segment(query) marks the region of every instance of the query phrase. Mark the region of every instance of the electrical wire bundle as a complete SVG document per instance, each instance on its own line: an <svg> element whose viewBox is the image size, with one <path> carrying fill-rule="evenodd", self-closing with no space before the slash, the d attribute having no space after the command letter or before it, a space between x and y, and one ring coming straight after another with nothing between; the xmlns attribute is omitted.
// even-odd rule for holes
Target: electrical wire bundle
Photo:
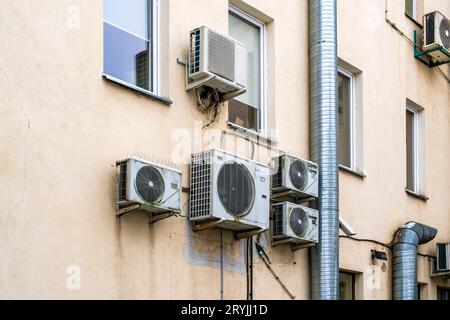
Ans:
<svg viewBox="0 0 450 320"><path fill-rule="evenodd" d="M218 91L213 88L205 86L195 90L199 110L206 115L209 121L208 124L203 127L203 129L208 127L217 120L220 113L219 107L220 105L220 97Z"/></svg>

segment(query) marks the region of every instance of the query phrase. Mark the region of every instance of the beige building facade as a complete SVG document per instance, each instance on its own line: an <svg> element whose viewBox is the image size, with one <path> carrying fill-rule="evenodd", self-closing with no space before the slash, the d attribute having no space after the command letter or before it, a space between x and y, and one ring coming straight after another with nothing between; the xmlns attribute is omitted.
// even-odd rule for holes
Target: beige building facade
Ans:
<svg viewBox="0 0 450 320"><path fill-rule="evenodd" d="M116 161L133 155L182 170L184 191L189 187L189 162L192 153L216 147L269 164L270 158L281 150L308 160L310 147L308 27L308 1L299 0L213 0L159 0L154 7L151 55L154 59L151 81L150 95L102 77L108 57L104 52L106 3L115 1L89 0L0 0L0 116L0 182L2 186L0 217L0 299L221 299L221 241L219 228L195 233L188 219L189 193L182 192L182 215L150 224L148 213L139 211L116 217ZM350 107L349 160L340 168L340 215L357 233L351 238L342 236L339 241L340 269L349 276L341 289L356 299L392 299L392 252L389 246L397 229L407 221L416 221L437 228L439 232L433 241L418 248L418 278L421 300L434 299L450 288L450 281L443 277L431 277L430 257L436 257L436 243L450 241L450 72L448 65L430 69L415 58L411 40L416 30L420 35L422 14L437 10L450 18L450 3L445 0L425 0L416 4L416 21L407 15L404 0L338 0L338 51L341 80L350 86L347 103ZM237 125L246 126L245 119L230 116L230 103L221 104L219 119L204 129L208 121L198 108L195 94L185 91L185 67L182 63L188 56L189 31L205 24L226 34L230 31L230 9L254 19L260 35L259 109L257 113L256 131L238 129ZM310 249L292 251L289 246L271 247L269 232L260 236L260 241L271 260L273 269L296 299L310 299ZM223 231L223 295L226 300L247 298L245 255L246 240L237 240L231 231ZM254 251L253 294L255 299L291 299ZM407 110L413 110L416 118L413 188L408 189ZM371 259L371 250L386 252L388 261Z"/></svg>

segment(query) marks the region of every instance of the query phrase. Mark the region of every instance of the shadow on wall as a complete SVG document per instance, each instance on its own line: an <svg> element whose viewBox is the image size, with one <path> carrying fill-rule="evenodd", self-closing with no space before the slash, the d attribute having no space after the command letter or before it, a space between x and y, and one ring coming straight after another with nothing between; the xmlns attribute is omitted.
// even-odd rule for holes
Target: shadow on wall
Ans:
<svg viewBox="0 0 450 320"><path fill-rule="evenodd" d="M186 239L183 251L185 257L192 266L204 266L217 269L221 268L220 228L214 228L209 230L198 232L192 231L191 223L186 219L185 225ZM247 239L236 240L232 231L223 230L224 254L224 271L245 274L246 272L245 260ZM261 236L261 241L264 247L267 242L265 236ZM254 263L258 260L254 246L253 249L254 251L253 256L255 260Z"/></svg>

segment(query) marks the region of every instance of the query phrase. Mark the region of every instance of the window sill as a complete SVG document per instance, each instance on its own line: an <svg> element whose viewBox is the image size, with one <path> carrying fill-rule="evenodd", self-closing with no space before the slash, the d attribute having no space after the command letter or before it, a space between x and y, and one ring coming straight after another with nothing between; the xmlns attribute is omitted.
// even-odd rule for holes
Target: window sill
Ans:
<svg viewBox="0 0 450 320"><path fill-rule="evenodd" d="M350 174L359 178L364 179L368 176L367 175L361 172L356 171L352 169L342 165L339 165L339 168L340 170Z"/></svg>
<svg viewBox="0 0 450 320"><path fill-rule="evenodd" d="M245 128L233 123L228 121L227 123L229 128L233 129L233 131L237 131L241 133L246 137L249 138L255 138L260 142L262 142L270 145L274 145L278 144L278 142L275 138L269 137L250 129Z"/></svg>
<svg viewBox="0 0 450 320"><path fill-rule="evenodd" d="M133 85L121 80L109 75L105 74L102 75L103 79L104 79L120 85L127 88L137 92L150 98L156 101L162 102L164 104L169 105L173 104L173 100L163 97L141 88L137 86Z"/></svg>
<svg viewBox="0 0 450 320"><path fill-rule="evenodd" d="M422 201L427 201L430 199L426 196L421 194L419 194L408 189L405 189L405 191L408 195L417 199L424 200Z"/></svg>
<svg viewBox="0 0 450 320"><path fill-rule="evenodd" d="M423 28L423 24L415 19L416 18L411 17L408 13L405 12L405 16L410 20L417 26L421 28Z"/></svg>

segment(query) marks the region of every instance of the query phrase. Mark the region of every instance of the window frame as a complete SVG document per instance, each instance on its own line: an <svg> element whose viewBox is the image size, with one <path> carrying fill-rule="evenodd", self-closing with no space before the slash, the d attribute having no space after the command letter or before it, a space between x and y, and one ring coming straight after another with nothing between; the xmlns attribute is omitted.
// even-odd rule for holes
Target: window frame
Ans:
<svg viewBox="0 0 450 320"><path fill-rule="evenodd" d="M267 27L266 23L253 16L230 3L228 7L228 14L232 13L252 24L260 29L260 50L261 54L260 61L260 99L261 103L259 115L258 120L258 129L256 130L248 128L242 128L247 131L254 132L263 136L267 136L267 109L266 105L267 101L267 78L267 56L266 35ZM232 122L228 121L232 126L240 126Z"/></svg>
<svg viewBox="0 0 450 320"><path fill-rule="evenodd" d="M147 0L150 4L151 12L148 16L152 19L151 24L151 33L149 41L151 46L152 57L149 62L151 71L151 75L149 75L149 81L151 81L151 89L147 90L131 83L117 78L105 72L104 67L104 61L103 64L103 77L124 86L140 92L169 104L173 103L170 100L160 97L161 82L160 81L160 61L161 63L160 54L160 0ZM103 13L102 23L107 23L132 35L133 33L116 25L113 23L106 20ZM150 24L148 20L147 22L150 27ZM102 3L105 7L105 2ZM103 46L103 50L105 50L104 45Z"/></svg>
<svg viewBox="0 0 450 320"><path fill-rule="evenodd" d="M349 301L355 301L356 299L356 275L355 273L341 270L339 270L339 274L341 274L346 275L351 277L351 279L352 295L351 300L346 300ZM341 300L341 297L340 298Z"/></svg>
<svg viewBox="0 0 450 320"><path fill-rule="evenodd" d="M340 163L340 167L341 166L352 171L357 171L356 164L356 112L355 79L355 74L346 70L342 67L338 67L338 76L339 73L348 78L350 81L349 87L350 89L349 97L350 95L349 103L350 103L349 107L350 119L350 129L349 127L350 132L349 136L350 136L349 146L350 150L350 166L345 165Z"/></svg>
<svg viewBox="0 0 450 320"><path fill-rule="evenodd" d="M420 128L419 117L421 111L408 105L407 104L406 111L412 113L413 117L413 125L412 127L414 132L412 137L413 143L413 177L414 185L412 191L408 185L408 177L406 177L406 190L415 194L420 194L421 179L420 174L421 163L420 162L420 147L419 143L420 135ZM405 126L406 124L406 119L405 120ZM406 112L405 115L406 118Z"/></svg>

